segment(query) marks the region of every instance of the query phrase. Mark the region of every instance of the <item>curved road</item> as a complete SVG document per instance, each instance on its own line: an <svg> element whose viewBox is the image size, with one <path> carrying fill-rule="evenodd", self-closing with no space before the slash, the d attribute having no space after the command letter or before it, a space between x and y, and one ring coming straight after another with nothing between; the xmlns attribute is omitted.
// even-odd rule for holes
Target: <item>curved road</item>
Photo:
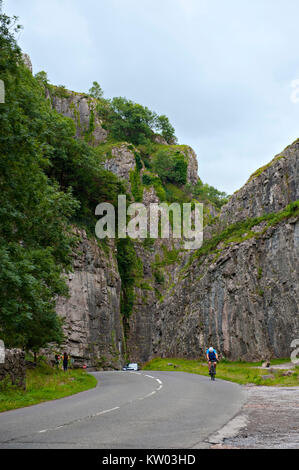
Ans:
<svg viewBox="0 0 299 470"><path fill-rule="evenodd" d="M105 449L187 449L208 447L206 440L210 434L222 427L238 412L245 400L245 393L240 385L219 380L213 382L207 377L179 372L96 372L92 374L99 380L96 388L73 396L25 408L0 413L0 448L82 448Z"/></svg>

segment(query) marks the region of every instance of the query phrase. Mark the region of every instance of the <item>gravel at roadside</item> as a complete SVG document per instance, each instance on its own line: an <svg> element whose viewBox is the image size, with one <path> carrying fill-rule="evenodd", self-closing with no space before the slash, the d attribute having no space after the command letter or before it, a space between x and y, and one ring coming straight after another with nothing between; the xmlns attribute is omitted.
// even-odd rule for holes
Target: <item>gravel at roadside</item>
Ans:
<svg viewBox="0 0 299 470"><path fill-rule="evenodd" d="M239 414L215 435L210 437L211 448L217 449L226 448L274 449L277 448L288 449L286 448L299 449L299 387L278 387L256 386L247 385L246 388L248 394L248 398Z"/></svg>

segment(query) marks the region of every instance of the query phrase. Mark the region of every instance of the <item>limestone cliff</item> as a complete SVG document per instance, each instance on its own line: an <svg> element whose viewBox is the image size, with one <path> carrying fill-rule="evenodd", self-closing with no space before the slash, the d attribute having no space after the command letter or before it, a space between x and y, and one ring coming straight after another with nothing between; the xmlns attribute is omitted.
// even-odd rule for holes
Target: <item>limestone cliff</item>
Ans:
<svg viewBox="0 0 299 470"><path fill-rule="evenodd" d="M107 138L107 131L103 129L102 124L96 113L96 100L90 96L63 89L57 92L57 86L54 93L51 88L47 90L47 96L50 98L52 105L56 110L59 113L74 120L76 127L76 136L86 138L90 145L95 146L102 142L105 142Z"/></svg>
<svg viewBox="0 0 299 470"><path fill-rule="evenodd" d="M282 209L288 204L293 201L299 200L299 186L298 182L299 164L298 153L299 155L299 139L274 158L270 163L259 169L251 176L246 184L230 198L229 203L222 208L220 219L222 223L227 224L248 218L259 217L266 213L271 213L276 212Z"/></svg>
<svg viewBox="0 0 299 470"><path fill-rule="evenodd" d="M197 253L184 252L172 241L134 242L134 249L141 265L134 287L134 302L130 316L126 321L126 339L123 332L124 322L121 313L121 298L122 284L115 255L116 245L108 244L104 252L95 240L91 240L81 231L81 248L74 254L74 273L69 276L70 298L57 301L57 312L65 320L66 346L78 362L101 367L119 367L126 358L142 362L156 356L200 357L207 346L213 344L226 358L251 360L274 356L289 356L291 340L299 336L298 313L298 266L299 236L298 208L288 209L285 215L277 215L291 203L299 199L298 176L299 142L295 142L264 167L256 171L242 188L234 194L218 216L213 206L209 207L214 222L205 229L205 242L211 241L211 248ZM69 96L51 97L57 111L75 120L78 137L88 138L93 146L105 142L107 134L94 114L95 104L88 96L67 92ZM147 170L138 150L126 142L107 144L102 150L102 165L127 183L129 192L134 195L131 174L138 171L138 182ZM175 151L184 153L187 160L187 182L194 185L197 181L197 159L193 150L186 146L174 146ZM159 200L154 186L142 187L141 199L146 205ZM168 146L161 138L156 137L157 146ZM262 218L266 213L270 218Z"/></svg>
<svg viewBox="0 0 299 470"><path fill-rule="evenodd" d="M229 237L224 241L220 241L206 254L195 256L190 266L184 269L178 278L173 289L156 308L152 346L152 355L194 357L203 354L204 348L212 344L225 356L231 359L240 359L254 360L266 357L287 357L290 353L290 344L299 334L299 271L298 267L299 235L298 206L288 212L284 219L282 211L288 204L298 200L298 178L299 144L297 140L267 165L256 172L242 188L232 196L228 204L224 206L212 230L207 229L208 237L216 236L230 224L243 221L243 234L236 225L237 235ZM252 227L249 221L265 214L269 217Z"/></svg>
<svg viewBox="0 0 299 470"><path fill-rule="evenodd" d="M61 349L65 348L72 357L77 365L85 364L102 368L110 367L119 368L121 364L124 347L123 328L120 312L120 296L121 282L114 254L114 244L108 245L104 250L96 240L88 238L84 230L76 230L80 240L73 254L73 272L66 276L69 288L69 298L59 298L57 302L57 312L64 322L64 331L67 339Z"/></svg>
<svg viewBox="0 0 299 470"><path fill-rule="evenodd" d="M175 289L168 293L163 302L156 306L152 350L152 355L195 358L203 354L205 348L212 345L223 355L230 359L257 360L268 357L287 357L290 353L290 345L293 339L298 337L299 331L298 311L299 305L299 271L298 267L299 245L299 221L297 216L270 228L263 233L259 233L264 224L255 227L257 236L237 243L230 243L217 254L213 253L200 260L196 259L184 273L184 277L176 283Z"/></svg>

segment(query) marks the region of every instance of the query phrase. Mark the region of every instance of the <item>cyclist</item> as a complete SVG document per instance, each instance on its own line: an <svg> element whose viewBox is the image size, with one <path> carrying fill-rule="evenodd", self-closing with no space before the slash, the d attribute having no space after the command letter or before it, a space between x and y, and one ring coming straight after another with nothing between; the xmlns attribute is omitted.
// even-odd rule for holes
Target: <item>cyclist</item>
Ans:
<svg viewBox="0 0 299 470"><path fill-rule="evenodd" d="M206 352L206 356L208 361L209 369L209 374L210 372L211 365L213 362L215 369L215 375L216 373L216 366L218 358L218 355L216 351L213 347L209 347Z"/></svg>

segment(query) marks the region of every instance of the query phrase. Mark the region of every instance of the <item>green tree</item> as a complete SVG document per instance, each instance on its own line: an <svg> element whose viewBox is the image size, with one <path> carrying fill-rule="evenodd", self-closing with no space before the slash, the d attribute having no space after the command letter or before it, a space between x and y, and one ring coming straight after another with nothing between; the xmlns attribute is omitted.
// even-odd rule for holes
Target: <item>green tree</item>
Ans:
<svg viewBox="0 0 299 470"><path fill-rule="evenodd" d="M5 104L0 105L0 146L1 150L0 169L0 293L1 302L0 317L0 335L9 347L17 346L26 348L46 346L49 341L61 340L62 334L61 326L55 311L55 296L67 294L66 284L62 278L62 271L70 269L71 251L74 241L68 222L78 205L71 192L71 187L61 191L57 183L49 179L45 173L50 164L50 158L53 151L46 139L48 117L53 113L44 96L44 90L22 63L22 56L12 33L20 29L16 24L16 19L0 14L0 44L1 48L0 63L0 74L5 83L6 95Z"/></svg>
<svg viewBox="0 0 299 470"><path fill-rule="evenodd" d="M121 97L113 98L111 105L111 112L109 129L113 137L117 140L126 140L136 145L144 143L148 139L150 139L153 134L152 127L154 124L156 117L155 113L151 112L148 108Z"/></svg>
<svg viewBox="0 0 299 470"><path fill-rule="evenodd" d="M164 148L166 149L159 150L154 157L153 161L153 165L155 170L158 174L162 181L167 182L175 183L181 185L186 184L187 178L187 169L188 165L186 159L182 153L178 151L173 151L172 149Z"/></svg>
<svg viewBox="0 0 299 470"><path fill-rule="evenodd" d="M204 183L199 179L195 186L190 187L190 190L193 196L201 201L205 202L209 202L215 205L219 210L228 200L228 194L220 191L214 187Z"/></svg>
<svg viewBox="0 0 299 470"><path fill-rule="evenodd" d="M46 86L48 85L48 77L46 72L45 71L41 71L37 73L36 72L35 77L40 84Z"/></svg>
<svg viewBox="0 0 299 470"><path fill-rule="evenodd" d="M156 122L156 126L159 131L161 131L161 134L166 141L166 142L170 144L174 144L177 142L177 138L175 136L175 130L173 126L171 124L167 116L163 115L157 117Z"/></svg>
<svg viewBox="0 0 299 470"><path fill-rule="evenodd" d="M102 89L98 82L94 81L93 84L94 85L90 88L89 93L93 98L100 99L103 97L103 93L104 94Z"/></svg>
<svg viewBox="0 0 299 470"><path fill-rule="evenodd" d="M120 276L122 281L121 302L121 311L123 319L125 334L127 336L129 325L128 321L134 305L134 286L137 277L142 278L143 276L143 269L142 264L136 253L136 250L132 241L128 236L126 239L117 239L117 259Z"/></svg>

